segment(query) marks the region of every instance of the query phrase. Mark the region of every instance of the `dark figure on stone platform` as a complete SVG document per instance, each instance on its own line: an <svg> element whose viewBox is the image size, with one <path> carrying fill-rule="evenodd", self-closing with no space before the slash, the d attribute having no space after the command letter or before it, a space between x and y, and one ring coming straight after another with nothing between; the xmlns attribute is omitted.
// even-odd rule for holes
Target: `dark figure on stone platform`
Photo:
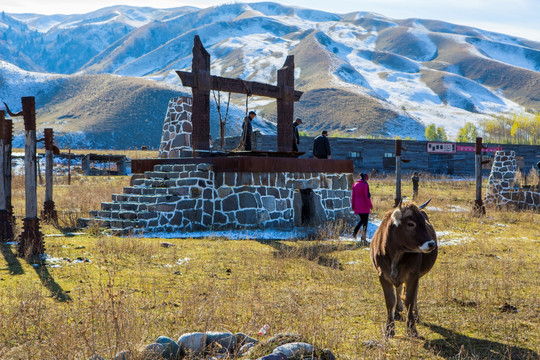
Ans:
<svg viewBox="0 0 540 360"><path fill-rule="evenodd" d="M373 207L370 197L371 197L367 181L369 177L364 173L360 173L361 178L353 185L352 191L351 202L352 209L354 213L358 215L360 219L353 232L353 236L355 239L361 227L363 227L361 238L362 242L365 243L366 239L369 215L370 211Z"/></svg>
<svg viewBox="0 0 540 360"><path fill-rule="evenodd" d="M419 183L419 176L418 172L414 172L411 178L413 189L413 200L417 200L416 199L418 195Z"/></svg>
<svg viewBox="0 0 540 360"><path fill-rule="evenodd" d="M242 127L243 132L242 133L242 139L244 143L244 150L247 151L251 151L252 149L251 139L252 137L252 120L256 117L256 113L254 111L250 111L248 115L244 119L244 121Z"/></svg>
<svg viewBox="0 0 540 360"><path fill-rule="evenodd" d="M300 138L299 135L298 126L302 124L302 119L298 118L293 122L293 152L298 152L298 146Z"/></svg>
<svg viewBox="0 0 540 360"><path fill-rule="evenodd" d="M322 131L322 134L318 136L314 139L313 150L313 154L315 158L320 159L331 159L331 151L329 141L327 137L327 131Z"/></svg>

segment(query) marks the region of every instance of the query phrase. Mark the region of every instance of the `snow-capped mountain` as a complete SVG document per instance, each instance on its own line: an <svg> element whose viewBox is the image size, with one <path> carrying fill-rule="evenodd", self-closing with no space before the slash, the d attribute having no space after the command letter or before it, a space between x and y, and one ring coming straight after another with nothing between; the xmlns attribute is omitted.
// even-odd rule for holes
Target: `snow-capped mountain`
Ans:
<svg viewBox="0 0 540 360"><path fill-rule="evenodd" d="M70 77L51 74L76 74L92 80L92 75L112 74L116 80L137 77L149 79L145 86L189 92L189 88L177 88L182 84L174 70L190 70L194 34L199 36L212 58L212 74L275 84L277 72L289 54L295 55L296 87L305 93L295 108L296 116L303 117L306 131L317 132L322 128L351 135L375 135L423 138L424 128L429 122L444 126L449 134L453 134L468 121L477 122L485 117L540 109L540 43L524 39L434 20L412 19L395 20L378 14L363 12L337 14L269 3L235 3L203 9L188 7L169 9L158 9L117 6L82 15L2 14L0 18L0 60L0 70L13 64L23 70L44 73L40 75L17 76L14 80L0 73L0 97L23 97L18 83L24 77L28 83L34 78L45 98L51 98L50 88L59 89L56 84ZM275 102L265 98L251 98L248 105L269 120L275 119ZM93 131L92 127L84 126L86 114L75 114L84 131ZM233 96L233 102L244 107L245 97ZM112 100L105 105L112 108L123 106ZM243 108L235 108L235 117L241 117ZM160 132L160 118L154 126L156 133ZM45 108L47 101L37 101ZM113 79L103 82L113 84Z"/></svg>

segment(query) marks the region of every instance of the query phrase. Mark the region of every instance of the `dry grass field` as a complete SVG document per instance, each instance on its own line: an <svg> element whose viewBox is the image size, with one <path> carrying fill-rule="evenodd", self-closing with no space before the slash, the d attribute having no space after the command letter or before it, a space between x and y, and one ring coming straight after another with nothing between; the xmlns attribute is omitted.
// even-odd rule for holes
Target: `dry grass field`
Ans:
<svg viewBox="0 0 540 360"><path fill-rule="evenodd" d="M270 324L270 331L263 339L278 333L296 333L317 346L331 349L338 359L538 359L540 355L540 279L538 267L540 260L540 214L527 211L517 212L488 209L486 217L472 217L470 211L474 197L474 182L445 179L423 179L420 186L420 200L432 198L428 212L442 242L438 260L433 270L420 281L419 300L419 338L406 338L404 322L397 322L396 338L385 339L382 334L385 312L383 295L367 249L353 242L339 241L332 230L348 228L342 224L323 228L318 239L311 241L280 241L228 240L220 238L190 239L166 239L175 246L162 248L160 239L106 236L93 229L84 235L71 235L76 218L98 207L130 182L128 177L74 177L70 186L59 176L54 192L61 223L57 226L44 225L46 253L52 258L46 266L33 266L17 256L15 245L3 245L0 260L0 359L86 359L97 354L109 360L122 349L136 350L163 335L176 339L183 333L208 330L242 332L255 337L262 324ZM392 178L370 180L375 209L372 219L380 218L393 204ZM24 207L23 178L15 178L13 198L19 225ZM412 192L410 182L404 180L402 193L406 196ZM44 189L39 187L39 198L42 203Z"/></svg>

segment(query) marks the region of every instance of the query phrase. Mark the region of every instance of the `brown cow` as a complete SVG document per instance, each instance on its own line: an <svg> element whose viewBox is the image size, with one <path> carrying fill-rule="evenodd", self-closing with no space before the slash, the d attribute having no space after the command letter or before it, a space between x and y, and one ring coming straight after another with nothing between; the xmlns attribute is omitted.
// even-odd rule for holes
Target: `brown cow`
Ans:
<svg viewBox="0 0 540 360"><path fill-rule="evenodd" d="M437 242L435 230L429 221L427 214L422 210L429 202L418 207L413 204L402 206L400 201L399 206L385 214L381 224L375 233L371 242L370 253L371 259L378 272L380 282L383 288L388 316L385 329L385 336L394 336L394 318L401 318L400 312L403 310L402 293L403 284L405 284L405 309L407 309L407 335L412 336L417 336L415 323L417 319L417 309L416 304L419 278L431 270L437 258Z"/></svg>

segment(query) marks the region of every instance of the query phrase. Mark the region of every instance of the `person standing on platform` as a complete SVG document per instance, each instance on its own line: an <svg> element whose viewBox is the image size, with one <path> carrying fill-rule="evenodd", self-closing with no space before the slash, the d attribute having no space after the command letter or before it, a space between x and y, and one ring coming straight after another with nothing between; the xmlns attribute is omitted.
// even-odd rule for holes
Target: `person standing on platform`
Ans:
<svg viewBox="0 0 540 360"><path fill-rule="evenodd" d="M329 141L327 137L327 131L322 131L322 134L318 136L314 139L313 150L313 154L315 158L320 159L331 159L331 151Z"/></svg>
<svg viewBox="0 0 540 360"><path fill-rule="evenodd" d="M298 152L298 146L300 138L298 128L298 126L302 124L302 119L298 118L293 122L293 152Z"/></svg>
<svg viewBox="0 0 540 360"><path fill-rule="evenodd" d="M361 178L353 185L352 191L351 204L353 212L358 215L360 219L353 232L353 236L355 239L361 227L363 227L361 239L364 244L366 242L366 238L368 222L370 211L373 207L370 197L371 197L367 180L368 180L368 175L362 172L360 175Z"/></svg>
<svg viewBox="0 0 540 360"><path fill-rule="evenodd" d="M256 113L254 111L250 111L248 115L244 119L243 125L242 131L243 129L242 135L242 139L244 142L244 150L247 151L251 151L252 149L251 139L252 137L252 120L256 117Z"/></svg>
<svg viewBox="0 0 540 360"><path fill-rule="evenodd" d="M418 172L414 172L411 178L413 189L413 200L417 200L416 199L418 195L419 183L419 176Z"/></svg>

